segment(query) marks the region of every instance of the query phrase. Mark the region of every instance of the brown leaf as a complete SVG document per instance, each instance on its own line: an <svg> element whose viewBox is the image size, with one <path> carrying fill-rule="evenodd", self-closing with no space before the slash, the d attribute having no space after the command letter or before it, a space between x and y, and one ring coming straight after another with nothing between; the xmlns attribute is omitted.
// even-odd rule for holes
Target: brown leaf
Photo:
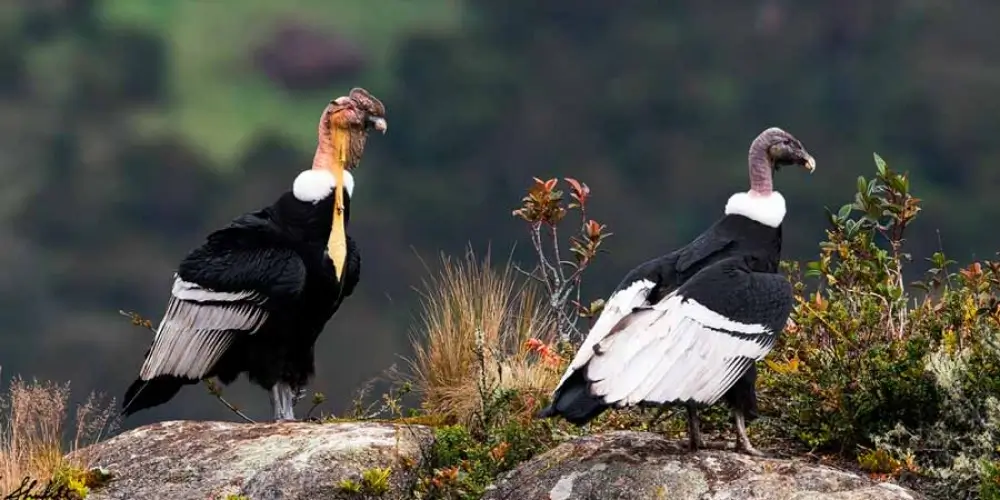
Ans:
<svg viewBox="0 0 1000 500"><path fill-rule="evenodd" d="M573 193L582 193L582 187L580 183L576 179L568 177L564 179L571 187Z"/></svg>
<svg viewBox="0 0 1000 500"><path fill-rule="evenodd" d="M585 184L580 182L573 178L565 178L566 182L571 185L571 197L578 202L578 206L582 207L585 205L590 193L589 187Z"/></svg>

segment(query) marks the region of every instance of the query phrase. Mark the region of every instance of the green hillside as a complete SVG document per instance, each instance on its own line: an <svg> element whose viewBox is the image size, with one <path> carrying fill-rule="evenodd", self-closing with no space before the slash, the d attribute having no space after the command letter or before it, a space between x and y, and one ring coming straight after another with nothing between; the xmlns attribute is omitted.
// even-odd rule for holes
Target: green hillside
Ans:
<svg viewBox="0 0 1000 500"><path fill-rule="evenodd" d="M169 91L172 101L169 108L141 117L141 130L176 132L223 167L229 166L255 131L264 129L284 135L303 147L312 147L315 131L307 125L314 121L322 103L346 88L314 93L286 93L253 69L249 53L271 33L277 21L296 21L327 29L350 39L363 49L370 61L368 69L358 81L344 82L344 87L362 85L382 94L391 91L392 81L388 74L388 65L396 43L402 36L417 31L451 30L457 25L461 11L457 0L389 0L351 1L309 0L224 2L213 0L109 0L103 3L103 15L113 24L141 27L159 34L166 43L169 53Z"/></svg>

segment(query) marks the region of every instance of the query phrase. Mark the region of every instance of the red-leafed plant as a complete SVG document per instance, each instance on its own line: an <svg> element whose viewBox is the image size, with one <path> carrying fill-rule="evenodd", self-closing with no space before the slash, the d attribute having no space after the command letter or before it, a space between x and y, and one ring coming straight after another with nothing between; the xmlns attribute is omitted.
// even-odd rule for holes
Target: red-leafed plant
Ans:
<svg viewBox="0 0 1000 500"><path fill-rule="evenodd" d="M558 189L558 179L544 180L534 178L534 183L522 199L521 207L513 211L513 215L527 222L533 248L537 257L535 268L525 274L543 284L549 297L548 303L557 315L559 333L562 340L578 343L583 337L577 326L578 318L594 318L603 308L603 300L597 300L585 305L580 302L582 275L600 251L601 244L610 234L605 225L587 216L587 204L591 191L587 185L572 178L564 178L569 187L570 202L564 203L564 192ZM559 234L559 226L571 211L576 211L579 217L579 231L569 238L568 245L572 258L563 257Z"/></svg>

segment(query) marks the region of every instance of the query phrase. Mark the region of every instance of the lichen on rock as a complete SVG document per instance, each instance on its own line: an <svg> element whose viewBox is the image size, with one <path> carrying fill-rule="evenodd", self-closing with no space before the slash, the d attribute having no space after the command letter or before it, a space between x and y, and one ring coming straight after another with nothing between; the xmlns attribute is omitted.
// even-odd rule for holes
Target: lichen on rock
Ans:
<svg viewBox="0 0 1000 500"><path fill-rule="evenodd" d="M484 497L488 500L514 499L521 500L633 500L660 499L683 500L715 500L752 498L764 500L806 499L817 500L919 500L921 496L892 484L874 482L857 474L799 460L752 457L729 451L707 450L691 453L682 444L651 433L624 431L616 431L572 440L534 458L505 475Z"/></svg>
<svg viewBox="0 0 1000 500"><path fill-rule="evenodd" d="M338 485L345 480L360 481L364 473L375 468L391 468L390 487L380 498L388 500L408 498L423 460L422 451L430 447L434 435L428 427L382 423L350 422L327 424L296 422L250 424L215 422L171 421L145 426L122 434L85 450L95 463L111 471L115 478L107 485L90 493L89 500L132 498L149 500L191 498L225 498L229 495L242 495L254 500L357 499L357 495L342 490Z"/></svg>

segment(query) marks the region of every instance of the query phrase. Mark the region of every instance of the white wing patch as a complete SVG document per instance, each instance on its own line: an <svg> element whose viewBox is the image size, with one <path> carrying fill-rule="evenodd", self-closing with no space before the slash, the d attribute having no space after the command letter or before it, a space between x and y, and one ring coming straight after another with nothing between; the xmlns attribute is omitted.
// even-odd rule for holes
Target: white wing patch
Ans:
<svg viewBox="0 0 1000 500"><path fill-rule="evenodd" d="M594 325L558 384L557 389L578 369L586 364L593 356L595 346L606 337L613 327L624 317L631 313L637 307L644 305L649 294L656 284L648 279L642 279L632 283L627 287L612 294Z"/></svg>
<svg viewBox="0 0 1000 500"><path fill-rule="evenodd" d="M653 306L636 312L622 320L616 331L597 343L596 352L587 367L587 379L593 381L591 388L594 395L603 397L606 403L622 406L645 402L666 403L692 400L709 406L719 400L745 371L751 362L762 359L771 351L776 335L767 326L735 322L711 310L692 299L679 295L674 292Z"/></svg>
<svg viewBox="0 0 1000 500"><path fill-rule="evenodd" d="M231 292L218 292L181 279L176 275L166 312L157 330L152 347L140 371L140 379L147 380L160 375L171 375L193 379L202 378L233 343L238 333L251 334L256 332L267 317L266 311L259 306L266 300L253 291Z"/></svg>
<svg viewBox="0 0 1000 500"><path fill-rule="evenodd" d="M237 301L253 297L258 294L252 291L232 292L221 292L205 288L195 283L182 280L175 273L175 280L172 289L172 296L182 300L201 302L206 302L210 301L214 302Z"/></svg>

